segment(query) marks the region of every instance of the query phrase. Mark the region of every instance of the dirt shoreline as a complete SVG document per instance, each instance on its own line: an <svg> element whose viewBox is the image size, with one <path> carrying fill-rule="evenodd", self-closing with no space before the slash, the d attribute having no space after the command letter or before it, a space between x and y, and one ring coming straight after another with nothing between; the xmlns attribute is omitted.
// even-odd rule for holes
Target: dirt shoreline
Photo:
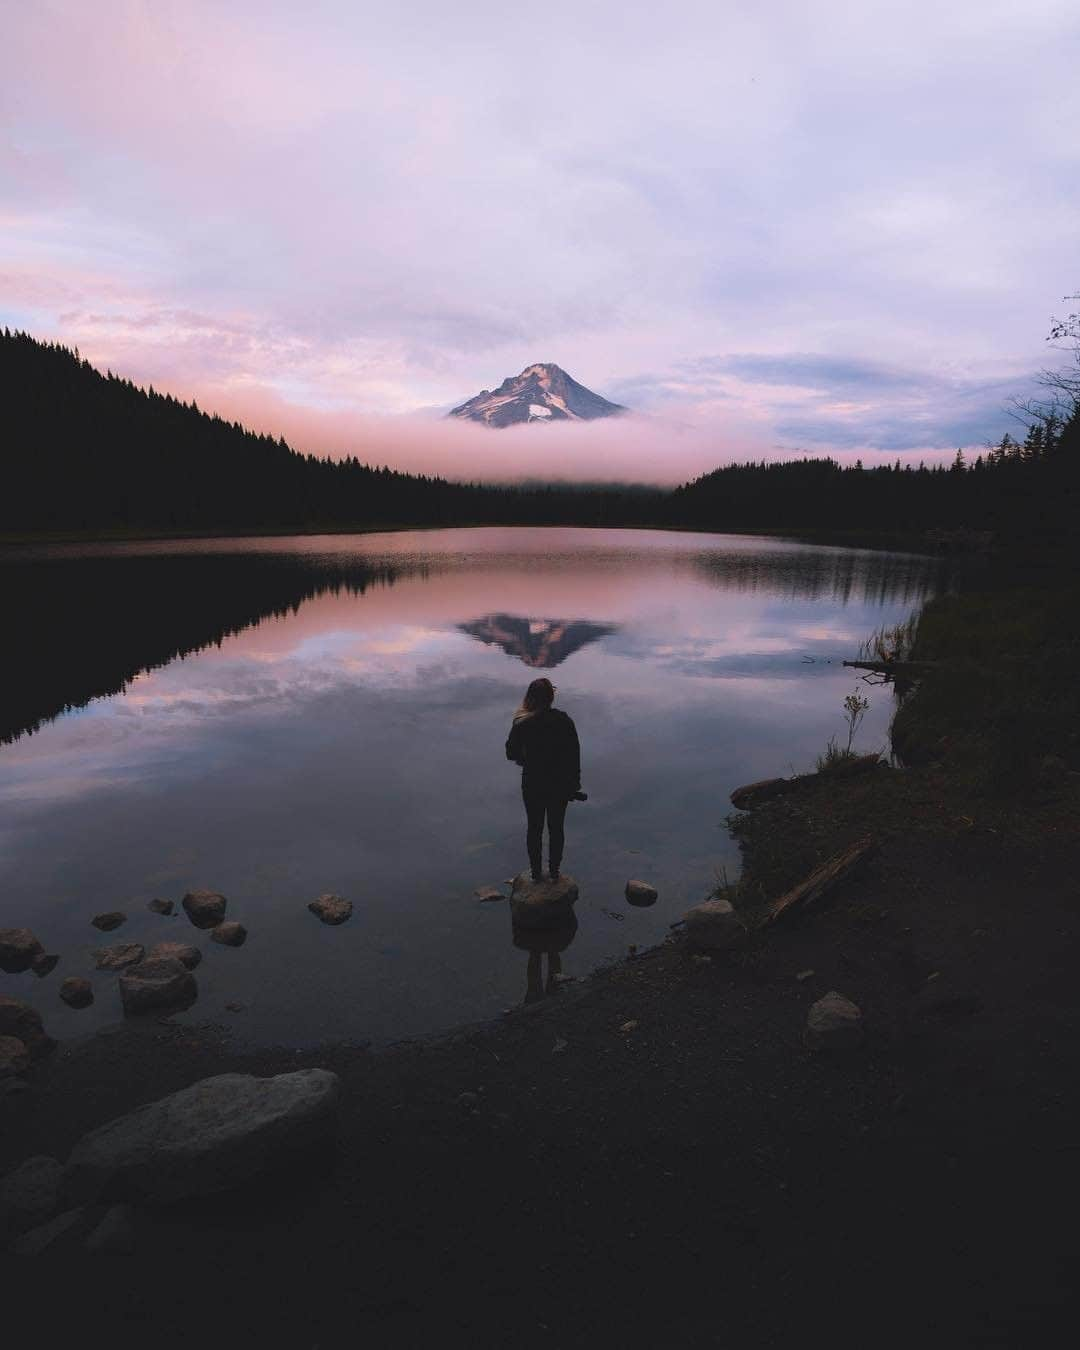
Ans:
<svg viewBox="0 0 1080 1350"><path fill-rule="evenodd" d="M1075 1300L1069 1242L1077 1196L1070 1168L1080 1094L1074 1064L1080 1017L1074 986L1080 927L1075 885L1077 793L1071 778L1019 813L966 808L935 795L933 775L880 773L760 807L752 833L782 841L795 867L880 809L881 847L866 868L811 911L728 956L695 960L679 937L495 1022L373 1053L342 1044L309 1051L237 1051L222 1028L141 1023L61 1047L25 1090L3 1101L0 1150L11 1164L34 1152L63 1157L86 1129L210 1074L236 1069L266 1074L319 1064L343 1077L338 1146L314 1167L198 1205L142 1215L138 1249L122 1258L124 1278L102 1282L99 1263L75 1252L27 1267L27 1280L92 1281L93 1303L80 1306L77 1326L148 1324L166 1345L190 1336L191 1279L217 1272L213 1287L200 1284L199 1309L214 1310L210 1344L232 1343L237 1330L271 1344L335 1345L358 1332L398 1345L436 1334L450 1343L785 1345L856 1335L861 1343L986 1346L1039 1343ZM810 1051L803 1038L808 1005L832 988L855 1000L866 1014L866 1046L841 1057Z"/></svg>

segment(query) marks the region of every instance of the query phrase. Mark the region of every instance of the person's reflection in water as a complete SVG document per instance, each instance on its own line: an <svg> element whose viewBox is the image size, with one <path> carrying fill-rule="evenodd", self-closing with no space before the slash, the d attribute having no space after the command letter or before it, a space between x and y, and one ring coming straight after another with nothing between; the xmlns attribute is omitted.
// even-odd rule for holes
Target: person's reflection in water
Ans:
<svg viewBox="0 0 1080 1350"><path fill-rule="evenodd" d="M505 749L506 758L522 766L522 790L527 816L527 848L533 881L541 881L543 831L546 818L549 836L549 871L551 879L558 880L564 849L564 822L568 801L580 793L580 747L575 725L567 714L553 707L555 687L547 678L538 678L529 685L521 706L515 714Z"/></svg>
<svg viewBox="0 0 1080 1350"><path fill-rule="evenodd" d="M568 921L556 928L544 929L532 929L513 926L513 940L514 946L529 953L527 969L527 984L523 1003L532 1003L553 992L556 987L556 977L562 973L562 962L561 955L571 944L577 932L577 918L571 915ZM547 954L547 977L545 982L543 967L543 956Z"/></svg>

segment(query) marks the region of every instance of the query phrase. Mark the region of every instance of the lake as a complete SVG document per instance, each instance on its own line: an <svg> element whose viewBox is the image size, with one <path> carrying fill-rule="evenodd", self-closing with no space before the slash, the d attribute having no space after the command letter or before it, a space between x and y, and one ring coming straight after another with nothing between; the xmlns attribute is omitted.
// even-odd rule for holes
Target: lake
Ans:
<svg viewBox="0 0 1080 1350"><path fill-rule="evenodd" d="M0 554L0 597L7 643L0 716L0 925L29 926L62 962L50 976L0 975L0 988L37 1005L58 1038L89 1031L121 1017L115 976L93 970L93 949L117 941L190 940L203 948L198 1001L181 1019L223 1022L244 1041L302 1046L330 1038L383 1043L498 1014L525 996L531 952L515 945L506 903L477 901L475 888L500 884L527 865L518 769L503 756L510 719L530 679L546 672L580 731L586 803L570 804L564 869L579 881L578 926L561 957L563 972L579 975L661 940L686 908L739 869L738 851L724 827L731 788L754 779L810 769L829 737L843 735L842 701L857 681L841 664L874 628L904 619L943 581L938 560L749 537L626 530L486 528L357 535L11 548ZM195 887L221 891L250 936L239 950L212 943L183 916L165 919L145 909L154 896L175 900ZM892 694L860 685L872 704L855 743L861 751L886 747ZM339 928L323 926L305 907L323 891L354 901L353 919ZM62 977L92 977L97 1001L78 1013L56 997ZM629 877L650 881L660 892L655 907L632 909L622 895ZM89 925L98 911L124 909L129 922L107 936Z"/></svg>

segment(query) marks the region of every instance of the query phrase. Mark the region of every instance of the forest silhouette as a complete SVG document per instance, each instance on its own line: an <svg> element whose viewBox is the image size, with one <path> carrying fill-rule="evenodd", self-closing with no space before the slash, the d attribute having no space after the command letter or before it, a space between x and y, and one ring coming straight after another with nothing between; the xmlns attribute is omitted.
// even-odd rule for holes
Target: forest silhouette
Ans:
<svg viewBox="0 0 1080 1350"><path fill-rule="evenodd" d="M891 463L842 465L827 457L726 465L671 491L630 486L482 486L370 466L353 456L332 460L298 452L288 444L114 375L100 373L76 351L5 328L0 335L0 390L8 431L0 464L0 535L200 532L481 524L545 524L920 533L935 532L946 545L951 532L986 531L1001 536L1070 536L1078 497L1080 407L1033 420L1022 442L1008 436L970 460L959 450L952 465Z"/></svg>

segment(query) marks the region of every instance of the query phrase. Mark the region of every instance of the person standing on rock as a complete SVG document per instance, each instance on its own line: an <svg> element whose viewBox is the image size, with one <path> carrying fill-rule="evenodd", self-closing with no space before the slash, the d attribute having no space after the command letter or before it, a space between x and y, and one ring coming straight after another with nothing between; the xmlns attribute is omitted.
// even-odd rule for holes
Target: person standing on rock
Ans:
<svg viewBox="0 0 1080 1350"><path fill-rule="evenodd" d="M529 685L521 706L515 714L506 746L507 759L522 766L522 790L527 818L527 847L532 877L535 882L542 879L542 844L545 819L549 836L549 874L552 880L558 880L564 848L564 821L568 801L580 794L580 746L574 722L566 713L553 707L555 687L547 678L538 678Z"/></svg>

